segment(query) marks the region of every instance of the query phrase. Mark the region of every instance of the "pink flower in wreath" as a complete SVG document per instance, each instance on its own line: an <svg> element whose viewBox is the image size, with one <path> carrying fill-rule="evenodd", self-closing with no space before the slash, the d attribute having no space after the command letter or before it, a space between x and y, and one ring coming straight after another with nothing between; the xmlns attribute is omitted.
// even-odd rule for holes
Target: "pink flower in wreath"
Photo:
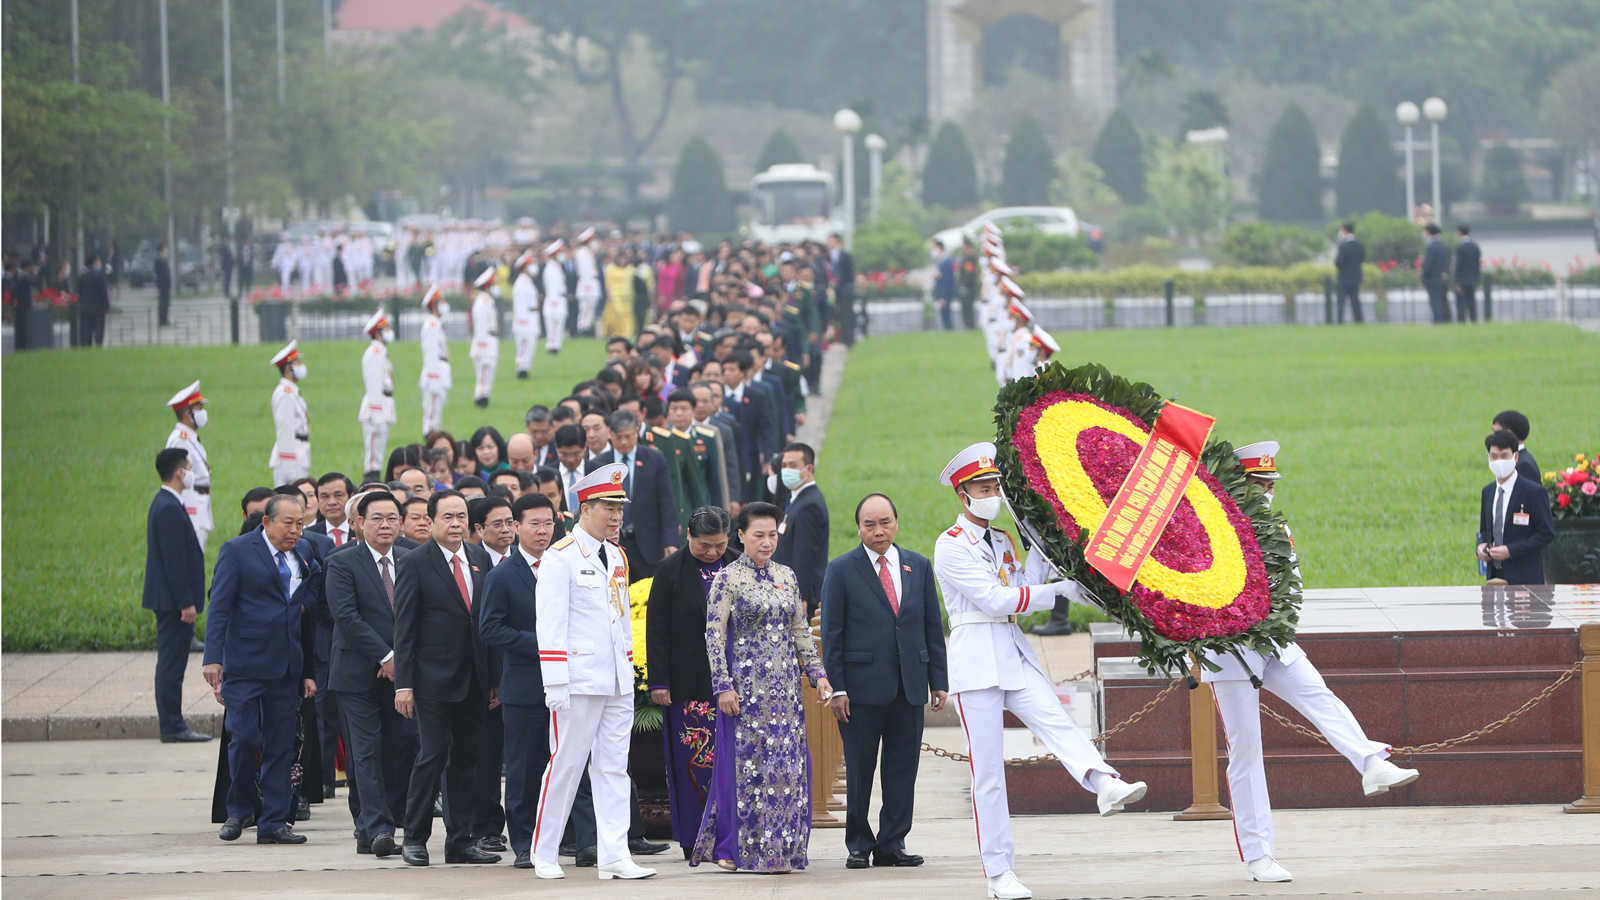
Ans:
<svg viewBox="0 0 1600 900"><path fill-rule="evenodd" d="M1594 481L1590 481L1582 485L1581 490L1585 495L1594 496L1599 489Z"/></svg>

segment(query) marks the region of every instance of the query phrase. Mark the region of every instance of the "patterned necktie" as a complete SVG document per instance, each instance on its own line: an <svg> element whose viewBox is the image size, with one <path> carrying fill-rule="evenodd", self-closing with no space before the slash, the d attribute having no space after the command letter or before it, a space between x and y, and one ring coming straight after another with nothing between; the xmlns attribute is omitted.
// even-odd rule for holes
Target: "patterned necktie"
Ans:
<svg viewBox="0 0 1600 900"><path fill-rule="evenodd" d="M279 551L276 556L279 577L282 583L285 599L290 597L291 574L283 551Z"/></svg>
<svg viewBox="0 0 1600 900"><path fill-rule="evenodd" d="M381 578L387 594L388 600L393 609L395 598L395 586L391 575L389 558L385 556L380 558L381 574Z"/></svg>
<svg viewBox="0 0 1600 900"><path fill-rule="evenodd" d="M886 555L879 557L878 575L883 589L894 613L897 617L900 610L898 598L888 564Z"/></svg>
<svg viewBox="0 0 1600 900"><path fill-rule="evenodd" d="M459 591L466 607L470 613L472 605L469 589L462 570L459 555L453 554L451 558L454 577Z"/></svg>

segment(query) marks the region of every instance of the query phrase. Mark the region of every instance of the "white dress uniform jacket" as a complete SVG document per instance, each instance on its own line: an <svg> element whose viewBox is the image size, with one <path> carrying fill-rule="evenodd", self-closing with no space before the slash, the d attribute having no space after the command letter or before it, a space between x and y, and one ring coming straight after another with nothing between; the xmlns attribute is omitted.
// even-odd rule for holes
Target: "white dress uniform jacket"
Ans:
<svg viewBox="0 0 1600 900"><path fill-rule="evenodd" d="M478 290L470 311L473 335L472 345L470 355L475 362L482 363L496 362L499 356L498 315L493 298L486 291Z"/></svg>
<svg viewBox="0 0 1600 900"><path fill-rule="evenodd" d="M1033 592L1031 588L1048 582L1048 570L1042 553L1031 553L1025 565L1008 532L989 528L992 544L984 540L984 530L962 514L955 525L940 535L935 544L934 568L952 627L947 655L950 693L995 687L1016 691L1026 687L1025 667L1045 675L1024 633L1008 618L1054 608L1058 598L1050 591ZM962 623L967 619L998 619L994 622Z"/></svg>
<svg viewBox="0 0 1600 900"><path fill-rule="evenodd" d="M545 262L542 276L544 300L543 307L544 331L547 350L559 351L565 334L567 315L566 282L565 270L558 258L552 257Z"/></svg>
<svg viewBox="0 0 1600 900"><path fill-rule="evenodd" d="M600 559L601 542L578 526L565 538L552 545L541 561L537 593L537 632L544 685L567 685L571 694L618 696L633 691L632 645L633 631L629 609L628 565L624 551L616 543L604 542L606 563Z"/></svg>
<svg viewBox="0 0 1600 900"><path fill-rule="evenodd" d="M422 373L418 384L425 392L431 389L447 392L452 386L451 368L448 358L447 338L440 318L436 315L428 315L422 325L420 339L422 351Z"/></svg>
<svg viewBox="0 0 1600 900"><path fill-rule="evenodd" d="M364 387L364 395L357 420L363 424L392 424L396 422L395 404L393 399L394 385L392 364L388 356L386 344L380 340L372 340L362 358L362 375Z"/></svg>
<svg viewBox="0 0 1600 900"><path fill-rule="evenodd" d="M515 367L518 372L527 372L532 364L535 344L541 332L538 304L538 293L532 275L524 269L517 276L512 285L512 330L516 350Z"/></svg>
<svg viewBox="0 0 1600 900"><path fill-rule="evenodd" d="M209 533L214 527L210 497L211 477L206 452L195 429L179 421L175 426L166 443L167 448L179 447L187 450L193 473L193 487L183 489L180 496L203 551L206 546ZM202 487L206 492L200 494Z"/></svg>
<svg viewBox="0 0 1600 900"><path fill-rule="evenodd" d="M282 484L309 475L311 465L309 435L309 421L307 407L296 383L286 378L281 378L272 395L271 402L276 436L269 466L277 475L278 483Z"/></svg>

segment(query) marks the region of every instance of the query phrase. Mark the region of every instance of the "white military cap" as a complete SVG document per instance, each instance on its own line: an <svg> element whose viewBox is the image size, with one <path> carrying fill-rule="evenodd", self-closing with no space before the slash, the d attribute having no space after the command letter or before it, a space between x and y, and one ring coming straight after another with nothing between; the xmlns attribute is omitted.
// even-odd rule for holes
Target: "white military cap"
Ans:
<svg viewBox="0 0 1600 900"><path fill-rule="evenodd" d="M576 483L574 489L580 503L590 500L607 500L621 502L630 502L623 484L627 473L627 466L622 463L612 463L600 467Z"/></svg>
<svg viewBox="0 0 1600 900"><path fill-rule="evenodd" d="M297 349L297 340L293 340L270 359L270 364L280 367L291 363L299 359L300 355Z"/></svg>
<svg viewBox="0 0 1600 900"><path fill-rule="evenodd" d="M366 323L363 330L365 334L372 335L388 325L388 315L381 307L373 313L373 314Z"/></svg>
<svg viewBox="0 0 1600 900"><path fill-rule="evenodd" d="M1041 357L1047 359L1055 353L1060 352L1060 346L1056 339L1041 327L1036 324L1032 327L1031 340L1039 349Z"/></svg>
<svg viewBox="0 0 1600 900"><path fill-rule="evenodd" d="M583 230L576 236L575 241L578 244L585 244L592 240L596 234L596 229L593 227L588 227Z"/></svg>
<svg viewBox="0 0 1600 900"><path fill-rule="evenodd" d="M993 478L998 478L999 471L995 464L996 446L991 442L981 442L970 445L956 454L944 468L940 475L941 484L947 487L957 487L969 481Z"/></svg>
<svg viewBox="0 0 1600 900"><path fill-rule="evenodd" d="M996 282L1001 291L1011 298L1016 299L1020 299L1026 296L1025 292L1007 275L1001 275Z"/></svg>
<svg viewBox="0 0 1600 900"><path fill-rule="evenodd" d="M1270 480L1279 480L1282 476L1276 467L1275 458L1280 450L1280 443L1273 441L1262 441L1235 449L1234 453L1244 468L1245 475Z"/></svg>
<svg viewBox="0 0 1600 900"><path fill-rule="evenodd" d="M1031 325L1034 320L1030 310L1022 303L1020 298L1013 298L1008 302L1007 311L1021 318L1023 325Z"/></svg>
<svg viewBox="0 0 1600 900"><path fill-rule="evenodd" d="M484 287L490 284L495 278L497 267L493 265L489 265L475 278L473 283L475 287Z"/></svg>
<svg viewBox="0 0 1600 900"><path fill-rule="evenodd" d="M546 255L552 255L560 252L565 249L565 242L559 238L546 246L545 251Z"/></svg>
<svg viewBox="0 0 1600 900"><path fill-rule="evenodd" d="M442 291L438 285L434 284L425 292L420 305L425 309L431 309L442 297Z"/></svg>
<svg viewBox="0 0 1600 900"><path fill-rule="evenodd" d="M167 406L179 410L205 401L200 392L201 381L197 380L190 385L177 393L168 401Z"/></svg>
<svg viewBox="0 0 1600 900"><path fill-rule="evenodd" d="M533 264L536 260L536 256L532 250L527 250L522 253L515 262L514 268L518 271L522 270Z"/></svg>

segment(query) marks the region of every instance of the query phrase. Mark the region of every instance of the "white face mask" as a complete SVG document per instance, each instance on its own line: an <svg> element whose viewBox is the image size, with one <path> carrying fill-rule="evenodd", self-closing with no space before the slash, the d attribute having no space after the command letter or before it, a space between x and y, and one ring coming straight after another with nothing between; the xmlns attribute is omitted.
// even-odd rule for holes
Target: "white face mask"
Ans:
<svg viewBox="0 0 1600 900"><path fill-rule="evenodd" d="M302 381L306 378L307 370L305 364L299 362L293 364L291 369L297 381Z"/></svg>
<svg viewBox="0 0 1600 900"><path fill-rule="evenodd" d="M194 410L194 425L196 429L204 428L208 421L208 411L204 409Z"/></svg>
<svg viewBox="0 0 1600 900"><path fill-rule="evenodd" d="M383 329L381 332L381 337L384 343L392 343L396 339L396 335L394 329Z"/></svg>
<svg viewBox="0 0 1600 900"><path fill-rule="evenodd" d="M997 495L984 498L974 498L968 497L966 505L968 510L976 517L987 521L991 521L998 517L1002 507L1003 498Z"/></svg>
<svg viewBox="0 0 1600 900"><path fill-rule="evenodd" d="M182 483L185 490L193 489L195 482L195 478L193 468L187 468L183 470Z"/></svg>
<svg viewBox="0 0 1600 900"><path fill-rule="evenodd" d="M436 306L437 315L441 316L449 314L451 310L449 303L441 301Z"/></svg>
<svg viewBox="0 0 1600 900"><path fill-rule="evenodd" d="M1507 478L1515 472L1516 464L1516 460L1514 457L1510 459L1492 459L1488 460L1488 467L1497 480L1503 480Z"/></svg>
<svg viewBox="0 0 1600 900"><path fill-rule="evenodd" d="M1265 493L1264 497L1264 501L1267 508L1270 509L1273 503L1274 493L1270 491Z"/></svg>

